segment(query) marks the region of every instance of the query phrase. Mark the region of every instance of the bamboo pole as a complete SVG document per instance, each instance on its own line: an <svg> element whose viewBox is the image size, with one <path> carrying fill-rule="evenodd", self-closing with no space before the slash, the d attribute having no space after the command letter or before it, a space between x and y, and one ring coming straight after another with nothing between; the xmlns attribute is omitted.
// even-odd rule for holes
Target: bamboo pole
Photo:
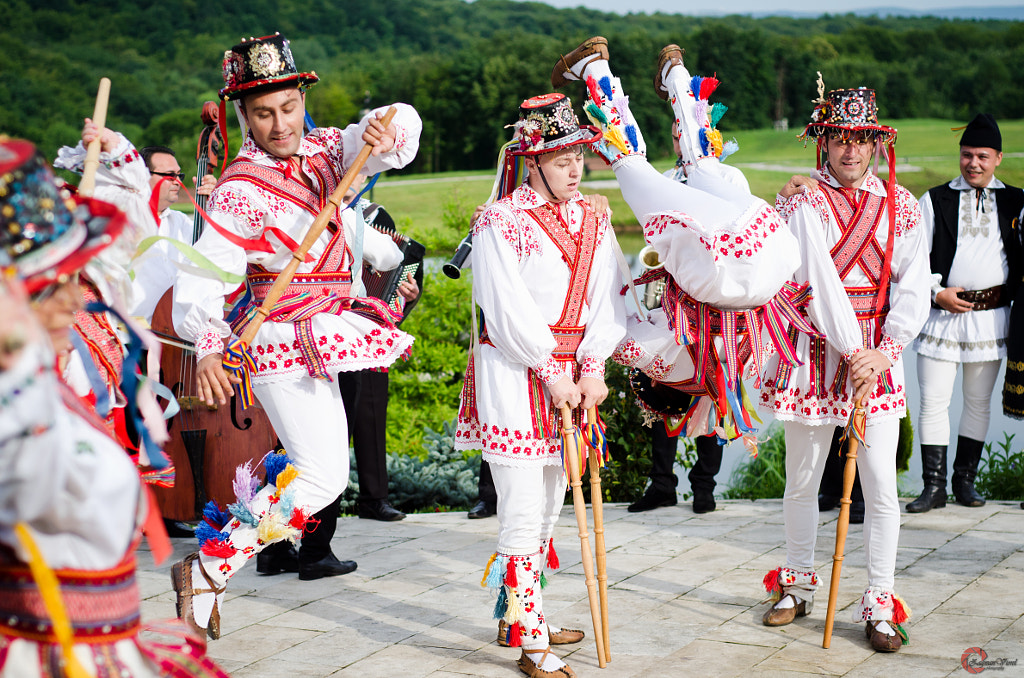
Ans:
<svg viewBox="0 0 1024 678"><path fill-rule="evenodd" d="M100 79L92 120L98 128L97 136L88 146L83 168L83 176L78 187L78 194L83 197L91 197L95 189L95 176L99 166L99 155L101 151L101 138L105 127L111 82L108 78L104 77Z"/></svg>

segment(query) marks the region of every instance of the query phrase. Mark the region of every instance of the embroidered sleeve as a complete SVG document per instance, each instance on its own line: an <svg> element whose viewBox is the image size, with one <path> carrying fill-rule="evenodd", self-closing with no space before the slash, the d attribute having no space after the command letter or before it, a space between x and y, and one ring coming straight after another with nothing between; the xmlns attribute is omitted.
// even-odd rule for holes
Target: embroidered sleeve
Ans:
<svg viewBox="0 0 1024 678"><path fill-rule="evenodd" d="M539 241L533 229L525 219L516 219L510 212L510 208L506 205L496 203L483 212L474 225L473 230L474 236L493 227L513 249L516 253L517 259L521 261L523 257L533 252L539 253L540 249Z"/></svg>
<svg viewBox="0 0 1024 678"><path fill-rule="evenodd" d="M394 145L394 150L400 150L404 149L409 139L409 135L405 127L396 124L396 137Z"/></svg>
<svg viewBox="0 0 1024 678"><path fill-rule="evenodd" d="M775 208L785 220L788 220L792 212L792 207L790 207L791 199L784 197L780 194L777 194L775 201Z"/></svg>
<svg viewBox="0 0 1024 678"><path fill-rule="evenodd" d="M210 326L196 338L195 345L196 360L198 361L211 354L224 352L224 345L223 340L218 330Z"/></svg>
<svg viewBox="0 0 1024 678"><path fill-rule="evenodd" d="M545 360L532 366L533 371L547 384L554 384L561 378L565 376L565 372L561 365L554 357L549 355Z"/></svg>
<svg viewBox="0 0 1024 678"><path fill-rule="evenodd" d="M877 348L877 349L887 357L893 365L902 357L903 346L892 337L885 335Z"/></svg>
<svg viewBox="0 0 1024 678"><path fill-rule="evenodd" d="M604 380L605 366L605 362L594 356L585 356L581 363L581 377L588 377L600 379Z"/></svg>
<svg viewBox="0 0 1024 678"><path fill-rule="evenodd" d="M896 233L897 237L902 237L908 234L920 224L922 220L922 215L920 205L909 190L898 184L896 190L895 202L897 214L896 215Z"/></svg>
<svg viewBox="0 0 1024 678"><path fill-rule="evenodd" d="M252 235L259 235L262 231L264 218L267 213L253 202L245 193L234 188L230 181L216 188L211 196L210 205L210 212L220 212L231 216Z"/></svg>

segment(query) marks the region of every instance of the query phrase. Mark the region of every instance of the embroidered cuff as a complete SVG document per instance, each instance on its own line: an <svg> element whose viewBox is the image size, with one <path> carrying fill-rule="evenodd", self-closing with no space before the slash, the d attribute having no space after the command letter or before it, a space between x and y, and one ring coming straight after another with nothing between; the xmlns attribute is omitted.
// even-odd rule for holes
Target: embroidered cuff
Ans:
<svg viewBox="0 0 1024 678"><path fill-rule="evenodd" d="M600 379L604 380L605 368L605 362L593 356L585 356L581 362L581 377L588 377Z"/></svg>
<svg viewBox="0 0 1024 678"><path fill-rule="evenodd" d="M552 356L548 356L545 360L531 367L534 371L546 384L550 385L556 383L565 373L560 363Z"/></svg>
<svg viewBox="0 0 1024 678"><path fill-rule="evenodd" d="M775 200L775 207L777 211L781 214L790 200L790 198L783 197L781 194L777 194Z"/></svg>
<svg viewBox="0 0 1024 678"><path fill-rule="evenodd" d="M883 336L882 340L877 348L881 352L889 359L891 364L895 365L901 358L903 350L903 346L889 336Z"/></svg>
<svg viewBox="0 0 1024 678"><path fill-rule="evenodd" d="M395 125L396 132L396 136L393 148L394 151L399 151L404 148L408 141L408 132L403 126Z"/></svg>
<svg viewBox="0 0 1024 678"><path fill-rule="evenodd" d="M894 624L901 624L910 618L912 612L908 605L892 590L875 587L868 587L865 591L860 602L853 612L852 618L854 622L859 622L871 620L892 622Z"/></svg>
<svg viewBox="0 0 1024 678"><path fill-rule="evenodd" d="M222 338L217 330L211 327L204 331L196 338L195 345L196 358L197 362L207 356L211 354L224 352L224 343Z"/></svg>
<svg viewBox="0 0 1024 678"><path fill-rule="evenodd" d="M779 600L783 596L787 594L793 595L796 599L808 602L812 601L814 594L820 583L816 571L800 571L786 567L779 567L766 574L762 580L766 591L772 595L773 600Z"/></svg>

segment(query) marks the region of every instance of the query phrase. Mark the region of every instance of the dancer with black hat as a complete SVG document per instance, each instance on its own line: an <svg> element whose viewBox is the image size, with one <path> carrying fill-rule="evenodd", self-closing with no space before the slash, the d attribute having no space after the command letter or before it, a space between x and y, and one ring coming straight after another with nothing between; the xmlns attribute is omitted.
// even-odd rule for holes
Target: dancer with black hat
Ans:
<svg viewBox="0 0 1024 678"><path fill-rule="evenodd" d="M856 403L866 402L866 430L858 464L866 507L864 532L868 586L853 613L854 621L864 621L872 648L882 652L896 652L908 637L901 625L911 613L895 591L895 570L900 521L895 460L900 420L907 410L902 351L919 333L927 315L929 279L919 207L912 195L894 180L896 129L878 123L874 90L862 88L830 91L826 97L819 78L819 99L804 136L817 141L819 166L811 178L795 176L782 189L775 203L799 241L802 263L795 279L808 281L814 290L807 315L824 336L799 338L797 346L803 365L793 368L770 358L765 370L760 402L782 421L787 441L785 502L786 564L764 576L764 585L777 601L763 616L763 624L778 627L810 613L819 578L813 566L818 522L817 492L835 427L848 424ZM885 154L890 178L883 182L870 169L871 160Z"/></svg>
<svg viewBox="0 0 1024 678"><path fill-rule="evenodd" d="M473 295L484 314L480 340L467 369L456 437L457 449L482 449L497 490L498 546L487 567L485 584L500 590L494 616L499 617L499 642L523 649L517 666L529 676L575 676L574 672L551 652L550 644L580 642L584 632L556 627L546 619L541 596L545 567L558 567L551 536L567 491L561 451L559 408L566 404L578 412L601 404L609 392L603 378L605 362L625 333L624 305L614 256L615 238L608 216L598 216L577 189L583 176L583 146L601 138L596 128L579 126L569 99L558 93L528 98L519 108L518 141L506 156L507 164L523 157L529 177L508 195L488 206L473 226Z"/></svg>
<svg viewBox="0 0 1024 678"><path fill-rule="evenodd" d="M959 365L963 366L963 409L960 419L952 484L957 502L965 506L982 506L986 502L973 486L990 421L991 399L1009 336L1010 306L1024 270L1024 261L1019 230L1012 227L1024 204L1024 191L996 179L995 172L1002 160L1002 140L997 121L989 114L978 114L965 128L959 143L960 175L948 183L930 189L920 201L922 223L928 242L932 275L930 315L915 343L921 399L918 432L920 441L924 489L920 497L906 506L908 512L922 512L945 506L947 497L947 449L950 437L949 406ZM1012 372L1016 364L1011 360L1007 371Z"/></svg>
<svg viewBox="0 0 1024 678"><path fill-rule="evenodd" d="M305 90L319 80L315 73L297 71L287 39L277 35L243 41L224 53L222 102L232 101L246 131L242 147L210 197L208 227L194 247L220 269L246 278L248 294L225 320L224 302L235 286L183 272L175 288L175 324L179 335L195 342L199 391L207 405L224 404L239 384L243 395L254 394L266 412L288 455L268 455L266 485L261 491L251 469L241 469L235 483L239 501L227 512L211 506L197 532L201 548L172 569L179 614L213 637L219 636L220 605L227 580L254 555L273 542L296 539L312 516L300 553L278 553L257 564L264 572L297 571L304 580L345 574L356 569L354 561L339 561L330 548L349 471L348 435L343 400L332 376L342 371L387 367L409 350L413 338L395 327L396 318L381 301L350 296L356 218L352 210L335 210L330 224L303 259L281 299L268 313L249 349L232 342L236 372L230 378L223 365L226 338L242 331L263 309L259 308L319 213L366 144L373 148L364 168L369 174L404 166L415 157L422 122L409 105L397 104L394 120L385 127L382 108L344 129L325 127L304 134ZM390 237L365 228L362 257L378 270L388 270L402 263L402 253Z"/></svg>

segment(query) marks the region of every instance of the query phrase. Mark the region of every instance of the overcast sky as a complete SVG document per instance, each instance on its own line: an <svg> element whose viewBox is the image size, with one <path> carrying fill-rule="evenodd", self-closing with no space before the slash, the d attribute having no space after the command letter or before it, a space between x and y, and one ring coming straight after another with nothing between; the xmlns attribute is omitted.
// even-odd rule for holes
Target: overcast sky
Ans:
<svg viewBox="0 0 1024 678"><path fill-rule="evenodd" d="M874 1L834 0L824 3L819 0L716 0L712 2L685 2L681 0L540 0L546 4L558 7L572 7L583 6L598 10L618 13L639 12L658 12L703 15L709 14L752 13L760 14L773 12L792 13L842 13L877 8L897 8L921 11L945 8L960 8L975 5L989 7L1024 7L1022 0L912 0L880 0Z"/></svg>

